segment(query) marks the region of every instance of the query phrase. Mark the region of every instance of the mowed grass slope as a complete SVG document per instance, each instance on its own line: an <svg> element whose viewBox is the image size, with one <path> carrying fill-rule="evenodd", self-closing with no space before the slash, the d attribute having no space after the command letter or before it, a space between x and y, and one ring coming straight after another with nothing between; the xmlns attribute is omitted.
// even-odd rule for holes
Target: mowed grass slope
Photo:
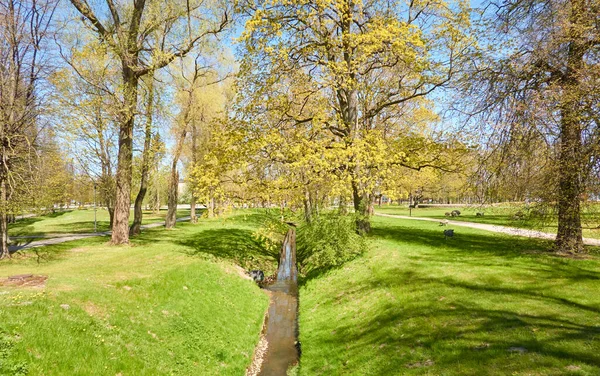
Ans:
<svg viewBox="0 0 600 376"><path fill-rule="evenodd" d="M67 375L242 375L251 361L269 299L252 281L241 276L241 269L233 263L276 265L273 255L266 254L251 237L258 221L249 214L234 216L226 220L202 220L198 225L178 224L175 230L153 229L134 239L131 246L111 247L104 244L105 238L95 238L44 248L40 263L28 252L0 264L0 277L29 273L49 276L45 287L0 287L0 374Z"/></svg>
<svg viewBox="0 0 600 376"><path fill-rule="evenodd" d="M300 292L300 338L303 349L300 372L305 375L600 375L600 259L596 256L576 260L557 257L541 252L551 244L542 241L511 237L463 228L456 228L456 238L444 240L441 228L435 223L375 217L371 251L363 256L318 278L303 282Z"/></svg>
<svg viewBox="0 0 600 376"><path fill-rule="evenodd" d="M477 206L457 207L420 207L410 210L407 205L400 206L396 205L384 205L375 207L375 211L379 213L408 216L412 210L412 217L428 217L432 218L471 222L537 230L556 234L558 225L555 216L547 216L541 217L534 212L529 212L524 205L500 206L491 206L481 207ZM596 204L585 206L582 210L582 218L583 236L590 238L600 238L600 206ZM462 215L455 217L446 217L445 213L453 210L459 210ZM515 217L515 214L520 212L525 215L522 217ZM477 216L478 211L484 213L484 216Z"/></svg>

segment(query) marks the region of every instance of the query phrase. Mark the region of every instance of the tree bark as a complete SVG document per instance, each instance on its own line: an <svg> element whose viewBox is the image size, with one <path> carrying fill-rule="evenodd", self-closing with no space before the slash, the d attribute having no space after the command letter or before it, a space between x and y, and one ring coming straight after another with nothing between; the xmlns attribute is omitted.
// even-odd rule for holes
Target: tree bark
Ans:
<svg viewBox="0 0 600 376"><path fill-rule="evenodd" d="M147 111L146 115L145 134L144 145L142 157L142 165L141 174L140 189L136 197L134 205L134 219L130 229L130 235L137 235L141 233L141 227L143 214L142 207L143 201L146 195L148 187L149 172L150 166L150 153L152 138L152 121L153 113L154 91L154 86L153 84L154 76L152 72L148 75L148 96L146 109Z"/></svg>
<svg viewBox="0 0 600 376"><path fill-rule="evenodd" d="M114 221L111 239L111 243L116 245L129 243L129 223L131 200L132 156L134 119L134 113L137 107L137 96L138 78L134 71L128 65L124 58L122 64L123 68L124 96L124 111L119 133L119 142L118 161L116 177L116 199L114 213Z"/></svg>
<svg viewBox="0 0 600 376"><path fill-rule="evenodd" d="M581 251L583 247L581 220L581 208L580 197L583 191L583 184L582 179L583 165L587 163L583 155L581 115L581 91L579 73L584 64L584 57L586 49L583 35L584 25L583 19L586 9L583 0L573 0L571 6L570 23L568 33L569 39L567 69L560 82L562 88L560 148L559 161L558 214L558 228L555 243L555 251L563 253L576 253Z"/></svg>
<svg viewBox="0 0 600 376"><path fill-rule="evenodd" d="M110 229L112 229L114 222L114 207L110 206L107 206L107 210L109 214L109 225Z"/></svg>
<svg viewBox="0 0 600 376"><path fill-rule="evenodd" d="M353 196L353 200L356 217L356 222L357 232L361 234L365 234L371 231L371 226L369 216L369 200L368 196L365 192L361 192L356 183L353 182L352 185Z"/></svg>
<svg viewBox="0 0 600 376"><path fill-rule="evenodd" d="M209 196L208 203L207 217L210 218L214 218L215 216L215 199L213 193L211 192Z"/></svg>
<svg viewBox="0 0 600 376"><path fill-rule="evenodd" d="M6 179L4 178L4 174L0 173L0 198L1 202L0 213L0 259L10 258L10 253L8 247L8 228L6 206L7 201L6 186Z"/></svg>
<svg viewBox="0 0 600 376"><path fill-rule="evenodd" d="M309 191L305 189L304 200L303 198L304 212L304 217L306 222L310 224L312 220L313 209L312 209Z"/></svg>
<svg viewBox="0 0 600 376"><path fill-rule="evenodd" d="M160 198L160 190L158 184L158 171L155 173L157 174L157 178L155 180L155 193L153 207L153 211L156 215L157 214L160 212L160 203L161 205Z"/></svg>
<svg viewBox="0 0 600 376"><path fill-rule="evenodd" d="M173 228L176 224L176 219L178 195L179 174L177 169L177 165L180 157L187 132L187 126L184 124L176 144L172 162L169 187L168 204L168 210L165 222L165 228Z"/></svg>
<svg viewBox="0 0 600 376"><path fill-rule="evenodd" d="M192 148L191 152L192 156L192 169L197 165L197 144L198 132L195 121L192 121L191 128L192 134ZM196 208L196 201L197 201L195 193L194 186L190 187L191 191L190 206L190 223L197 223Z"/></svg>
<svg viewBox="0 0 600 376"><path fill-rule="evenodd" d="M175 162L173 167L171 171L171 175L170 179L168 197L168 209L166 218L165 223L165 228L174 228L176 224L176 218L178 195L178 190L179 174Z"/></svg>
<svg viewBox="0 0 600 376"><path fill-rule="evenodd" d="M190 202L190 222L193 223L197 223L196 207L196 198L194 194L192 192Z"/></svg>

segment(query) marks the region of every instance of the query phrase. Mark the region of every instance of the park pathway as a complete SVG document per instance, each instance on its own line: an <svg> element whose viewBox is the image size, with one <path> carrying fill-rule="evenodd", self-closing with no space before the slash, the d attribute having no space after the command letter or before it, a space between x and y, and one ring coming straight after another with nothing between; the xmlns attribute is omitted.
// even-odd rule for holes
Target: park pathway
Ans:
<svg viewBox="0 0 600 376"><path fill-rule="evenodd" d="M70 234L62 234L59 236L47 237L49 236L23 236L9 237L13 240L23 240L30 239L31 241L21 244L9 246L9 251L12 253L20 250L39 247L56 244L93 237L102 236L110 236L112 231L106 231L106 232ZM164 221L140 226L143 229L149 229L164 226ZM183 217L176 220L178 222L189 221L191 217ZM38 240L32 240L34 239L40 239Z"/></svg>
<svg viewBox="0 0 600 376"><path fill-rule="evenodd" d="M556 236L555 234L534 230L487 224L481 223L467 222L452 220L447 220L448 225L458 226L471 228L517 236L554 240ZM395 215L379 213L375 213L376 216L404 219L437 222L445 221L435 218L415 217L400 215ZM600 246L600 239L583 238L583 240L585 245Z"/></svg>

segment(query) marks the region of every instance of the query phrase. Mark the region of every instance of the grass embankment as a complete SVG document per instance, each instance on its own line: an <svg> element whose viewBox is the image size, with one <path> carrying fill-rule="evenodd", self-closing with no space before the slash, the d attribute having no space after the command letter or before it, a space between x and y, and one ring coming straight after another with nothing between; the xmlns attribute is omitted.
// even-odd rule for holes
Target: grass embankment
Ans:
<svg viewBox="0 0 600 376"><path fill-rule="evenodd" d="M223 220L202 220L196 225L179 223L174 230L155 229L146 231L134 239L131 246L107 247L101 237L41 248L46 256L40 264L26 252L0 264L0 277L27 273L48 276L45 287L0 287L0 374L63 375L180 375L242 375L250 362L269 299L252 281L241 277L233 262L250 266L261 264L273 266L276 260L253 240L252 235L260 220L257 214L242 214Z"/></svg>
<svg viewBox="0 0 600 376"><path fill-rule="evenodd" d="M45 215L20 219L15 223L9 225L9 236L31 236L35 235L46 236L52 236L53 234L78 233L89 233L94 232L94 209L76 209L74 210L58 211L52 214ZM102 232L110 230L109 225L109 215L107 210L103 209L98 209L96 214L97 216L97 228L98 232ZM164 221L168 211L164 210L157 213L149 211L143 211L143 224L149 224ZM177 210L177 218L182 217L189 216L190 210ZM130 212L130 223L133 223L133 211Z"/></svg>
<svg viewBox="0 0 600 376"><path fill-rule="evenodd" d="M371 238L372 248L363 256L317 278L303 282L300 292L300 338L303 351L299 373L308 375L600 375L600 259L597 255L578 260L555 257L541 251L549 248L550 243L540 240L512 237L458 227L456 237L445 241L440 227L435 223L385 218L374 218L374 228Z"/></svg>
<svg viewBox="0 0 600 376"><path fill-rule="evenodd" d="M557 221L555 217L549 216L540 217L529 211L522 205L511 205L509 206L491 206L481 207L477 206L467 207L428 207L411 209L413 217L427 217L439 219L449 219L459 221L482 223L512 227L538 230L550 233L557 233ZM597 205L592 205L582 210L583 237L600 238L600 207ZM383 205L380 207L376 206L375 211L381 213L408 216L410 212L408 206L388 205ZM445 213L453 210L459 210L462 215L455 217L446 217ZM524 213L523 217L516 217L515 213ZM485 216L477 216L477 212L483 212Z"/></svg>

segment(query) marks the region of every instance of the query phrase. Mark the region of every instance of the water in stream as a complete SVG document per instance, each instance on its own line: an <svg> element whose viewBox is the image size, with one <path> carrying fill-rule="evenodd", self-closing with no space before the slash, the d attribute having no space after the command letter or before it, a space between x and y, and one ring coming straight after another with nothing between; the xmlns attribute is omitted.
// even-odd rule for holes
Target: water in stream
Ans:
<svg viewBox="0 0 600 376"><path fill-rule="evenodd" d="M290 229L287 234L281 251L276 282L266 288L271 292L271 298L266 325L265 336L268 343L267 351L264 357L260 375L269 376L285 376L289 367L297 363L299 358L298 350L296 346L298 331L297 319L298 301L296 258L295 229Z"/></svg>

